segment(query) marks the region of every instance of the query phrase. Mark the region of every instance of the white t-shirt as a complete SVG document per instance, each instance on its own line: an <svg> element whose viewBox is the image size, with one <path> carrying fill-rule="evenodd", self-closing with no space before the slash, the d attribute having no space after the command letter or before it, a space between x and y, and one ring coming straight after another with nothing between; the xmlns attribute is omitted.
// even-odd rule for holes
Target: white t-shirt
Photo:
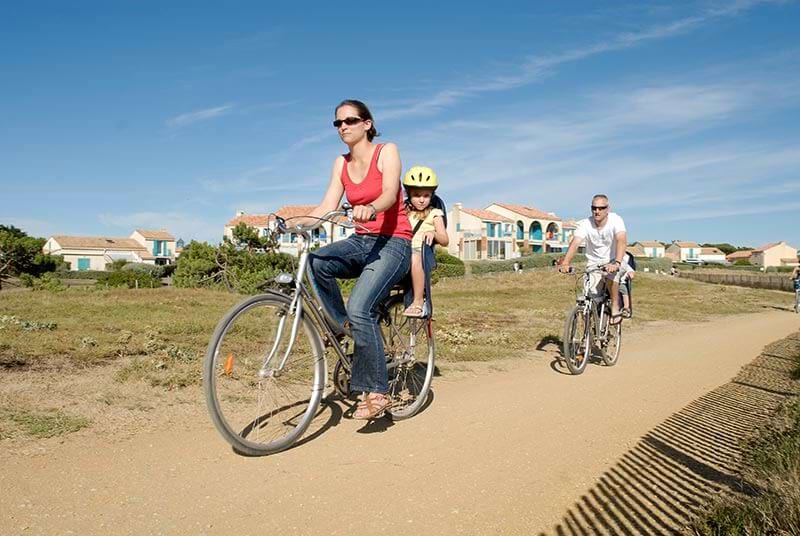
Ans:
<svg viewBox="0 0 800 536"><path fill-rule="evenodd" d="M577 238L585 240L585 254L589 265L605 264L616 258L616 235L621 232L626 232L625 224L622 218L615 213L611 212L608 216L604 226L601 228L597 228L593 218L582 219L578 223L574 235Z"/></svg>

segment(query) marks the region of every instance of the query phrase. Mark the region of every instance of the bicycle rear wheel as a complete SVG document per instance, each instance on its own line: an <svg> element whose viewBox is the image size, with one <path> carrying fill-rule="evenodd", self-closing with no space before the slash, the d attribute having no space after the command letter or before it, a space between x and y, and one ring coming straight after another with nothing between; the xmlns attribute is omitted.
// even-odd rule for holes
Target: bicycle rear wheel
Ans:
<svg viewBox="0 0 800 536"><path fill-rule="evenodd" d="M209 412L218 431L240 454L261 455L277 452L290 446L299 439L312 421L319 406L325 384L325 364L323 347L317 330L306 318L302 318L291 350L286 357L294 316L289 316L290 297L273 294L265 294L248 298L232 308L218 324L207 349L204 365L204 389ZM265 367L265 361L272 352L272 357Z"/></svg>
<svg viewBox="0 0 800 536"><path fill-rule="evenodd" d="M605 337L601 347L601 353L604 364L608 366L613 366L618 362L621 345L622 335L622 321L619 324L607 325ZM605 322L609 322L607 318Z"/></svg>
<svg viewBox="0 0 800 536"><path fill-rule="evenodd" d="M563 340L563 351L564 359L570 372L575 375L583 374L591 352L591 336L589 328L589 318L583 305L576 305L569 312L566 319Z"/></svg>
<svg viewBox="0 0 800 536"><path fill-rule="evenodd" d="M417 413L427 401L434 373L435 350L431 318L410 318L403 315L405 308L402 294L390 297L386 307L386 313L380 325L383 334L389 381L389 396L392 401L392 409L386 413L394 420L405 420Z"/></svg>

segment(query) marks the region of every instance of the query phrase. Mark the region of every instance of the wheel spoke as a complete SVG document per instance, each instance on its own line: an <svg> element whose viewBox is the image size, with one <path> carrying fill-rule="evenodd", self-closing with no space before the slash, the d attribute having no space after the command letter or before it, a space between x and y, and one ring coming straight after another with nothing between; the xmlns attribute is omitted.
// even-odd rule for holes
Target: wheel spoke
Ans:
<svg viewBox="0 0 800 536"><path fill-rule="evenodd" d="M428 319L412 319L403 315L404 303L398 295L390 305L388 313L389 325L382 324L386 346L387 358L394 366L389 368L390 395L394 401L390 414L395 420L410 417L420 409L427 398L433 373L434 350L432 341L427 336L427 327Z"/></svg>
<svg viewBox="0 0 800 536"><path fill-rule="evenodd" d="M306 321L302 323L291 351L283 367L278 368L290 343L289 317L279 340L275 340L278 324L287 309L286 299L269 295L250 298L235 307L218 326L206 360L204 385L209 406L215 424L225 438L237 449L252 454L262 454L281 450L289 446L300 437L313 418L320 400L324 366L321 344L318 335ZM275 352L264 377L259 374L266 357L274 348Z"/></svg>

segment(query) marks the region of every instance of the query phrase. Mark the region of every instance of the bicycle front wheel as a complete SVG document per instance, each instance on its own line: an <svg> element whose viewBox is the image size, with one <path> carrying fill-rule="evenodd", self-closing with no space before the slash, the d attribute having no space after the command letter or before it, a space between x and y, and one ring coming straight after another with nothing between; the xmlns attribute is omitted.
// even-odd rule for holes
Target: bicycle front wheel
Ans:
<svg viewBox="0 0 800 536"><path fill-rule="evenodd" d="M294 316L289 314L290 297L273 294L265 294L248 298L232 308L218 324L207 349L204 365L204 388L208 409L216 428L237 452L250 455L263 455L286 449L299 439L313 420L323 394L326 373L323 347L317 329L305 318L301 318L293 343L291 335Z"/></svg>
<svg viewBox="0 0 800 536"><path fill-rule="evenodd" d="M391 297L387 305L386 313L381 323L388 369L389 387L388 395L392 401L391 410L387 412L393 420L403 420L415 415L425 404L429 396L434 372L435 349L431 318L410 318L403 315L405 309L402 294Z"/></svg>
<svg viewBox="0 0 800 536"><path fill-rule="evenodd" d="M590 357L591 343L591 336L589 328L590 321L584 306L577 305L569 311L566 318L563 340L563 356L569 370L572 374L577 375L582 374Z"/></svg>

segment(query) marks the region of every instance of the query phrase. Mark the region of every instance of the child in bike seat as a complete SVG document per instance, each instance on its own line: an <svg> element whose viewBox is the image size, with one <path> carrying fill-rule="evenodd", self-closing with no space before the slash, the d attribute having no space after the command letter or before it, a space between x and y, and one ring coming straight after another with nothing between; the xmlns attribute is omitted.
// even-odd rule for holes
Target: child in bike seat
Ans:
<svg viewBox="0 0 800 536"><path fill-rule="evenodd" d="M426 274L423 265L422 255L423 247L427 246L432 249L434 242L443 246L448 246L449 240L446 230L446 216L443 210L432 205L432 200L441 202L435 194L438 184L437 174L431 168L424 166L414 166L405 173L403 184L407 194L406 205L406 211L412 227L412 249L411 272L413 300L404 311L405 316L421 318L427 314L424 301L425 293Z"/></svg>
<svg viewBox="0 0 800 536"><path fill-rule="evenodd" d="M623 318L632 318L632 313L631 298L632 282L634 278L636 269L636 264L634 256L627 250L621 263L620 270L624 272L620 282L619 291L622 298L622 307L621 314Z"/></svg>

